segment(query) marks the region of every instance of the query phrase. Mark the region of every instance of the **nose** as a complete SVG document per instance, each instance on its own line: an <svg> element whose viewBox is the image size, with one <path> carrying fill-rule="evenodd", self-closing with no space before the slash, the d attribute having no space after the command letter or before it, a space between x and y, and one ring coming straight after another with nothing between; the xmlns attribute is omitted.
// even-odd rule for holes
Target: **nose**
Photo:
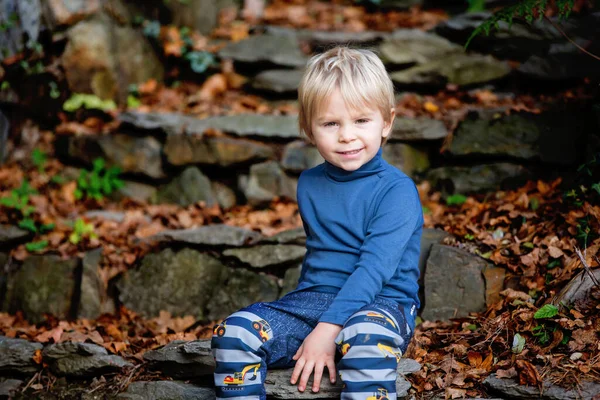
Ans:
<svg viewBox="0 0 600 400"><path fill-rule="evenodd" d="M339 128L338 135L338 141L342 143L345 143L353 141L356 137L355 133L353 131L352 127L349 127L344 125Z"/></svg>

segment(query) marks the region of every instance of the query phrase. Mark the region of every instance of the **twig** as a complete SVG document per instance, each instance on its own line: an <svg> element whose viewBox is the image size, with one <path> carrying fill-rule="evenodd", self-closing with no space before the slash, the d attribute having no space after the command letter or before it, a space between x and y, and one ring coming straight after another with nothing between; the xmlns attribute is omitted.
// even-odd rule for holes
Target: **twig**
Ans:
<svg viewBox="0 0 600 400"><path fill-rule="evenodd" d="M600 284L593 273L592 272L590 268L587 264L583 255L578 247L574 247L575 251L577 255L582 263L586 272L587 272L594 283L594 285L600 288Z"/></svg>
<svg viewBox="0 0 600 400"><path fill-rule="evenodd" d="M543 17L556 29L572 44L582 52L590 56L599 61L600 61L600 56L598 56L588 51L579 45L573 40L555 23L549 18L546 16Z"/></svg>

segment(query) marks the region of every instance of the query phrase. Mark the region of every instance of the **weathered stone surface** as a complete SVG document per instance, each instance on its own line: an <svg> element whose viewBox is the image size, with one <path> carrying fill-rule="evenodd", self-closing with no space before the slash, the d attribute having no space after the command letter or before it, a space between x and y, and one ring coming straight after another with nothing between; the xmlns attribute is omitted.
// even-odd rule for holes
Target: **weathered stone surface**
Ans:
<svg viewBox="0 0 600 400"><path fill-rule="evenodd" d="M162 65L141 32L128 26L121 26L105 14L98 14L90 19L80 22L67 30L68 43L62 56L62 62L70 89L74 92L87 93L92 93L101 98L109 98L125 103L128 92L128 86L132 84L141 83L151 79L162 81L163 73Z"/></svg>
<svg viewBox="0 0 600 400"><path fill-rule="evenodd" d="M37 41L41 25L41 7L40 0L3 0L0 4L0 24L4 27L0 31L0 61L16 54L25 49L29 43L34 43ZM26 33L29 41L24 40Z"/></svg>
<svg viewBox="0 0 600 400"><path fill-rule="evenodd" d="M272 301L278 298L279 290L275 277L254 273L254 272L239 268L228 268L225 272L227 279L225 283L215 287L215 291L207 305L208 312L207 319L214 320L224 318L236 311L253 303L265 301Z"/></svg>
<svg viewBox="0 0 600 400"><path fill-rule="evenodd" d="M157 189L153 186L137 182L130 181L124 180L125 185L113 193L112 197L118 200L125 198L130 198L142 202L152 202L156 197L157 193Z"/></svg>
<svg viewBox="0 0 600 400"><path fill-rule="evenodd" d="M262 238L261 234L250 230L238 227L221 224L214 224L212 225L205 225L197 228L193 228L182 230L166 230L154 236L153 239L164 241L170 241L194 245L217 246L241 246L254 244Z"/></svg>
<svg viewBox="0 0 600 400"><path fill-rule="evenodd" d="M86 343L63 342L46 346L42 352L44 360L50 367L50 369L55 375L74 377L88 377L95 376L110 372L115 372L127 367L134 366L119 356L113 355L109 355L105 348L96 344Z"/></svg>
<svg viewBox="0 0 600 400"><path fill-rule="evenodd" d="M185 26L196 30L205 35L209 35L214 28L218 25L218 17L220 12L225 8L239 6L239 2L232 0L189 0L184 2L176 1L169 1L165 3L165 6L170 9L172 17L172 24L176 26Z"/></svg>
<svg viewBox="0 0 600 400"><path fill-rule="evenodd" d="M218 137L206 137L202 135L168 135L166 141L164 148L164 152L169 162L174 165L197 164L201 164L218 165L226 167L238 164L261 161L274 157L274 153L271 147L263 143L247 140L220 136Z"/></svg>
<svg viewBox="0 0 600 400"><path fill-rule="evenodd" d="M8 374L12 373L21 374L32 374L38 371L41 367L41 365L35 363L33 357L36 351L43 349L43 344L32 342L22 339L9 338L4 336L0 336L0 372Z"/></svg>
<svg viewBox="0 0 600 400"><path fill-rule="evenodd" d="M82 260L83 268L81 283L81 295L78 313L78 318L95 319L103 313L103 302L107 300L107 296L101 276L99 274L99 269L102 256L102 248L98 248L86 253Z"/></svg>
<svg viewBox="0 0 600 400"><path fill-rule="evenodd" d="M268 243L293 244L304 245L306 241L306 236L303 226L298 228L290 229L269 237L265 237L261 242Z"/></svg>
<svg viewBox="0 0 600 400"><path fill-rule="evenodd" d="M241 136L253 136L267 138L282 138L286 139L299 137L297 122L297 117L293 116L246 114L210 117L201 119L174 113L149 113L128 112L120 114L119 119L140 129L161 130L169 134L201 134L210 128Z"/></svg>
<svg viewBox="0 0 600 400"><path fill-rule="evenodd" d="M203 201L209 208L217 203L217 199L212 189L211 181L196 167L187 167L180 175L176 177L169 183L160 187L157 192L156 203L171 203L180 205L184 207Z"/></svg>
<svg viewBox="0 0 600 400"><path fill-rule="evenodd" d="M218 259L189 248L185 248L178 252L168 249L155 254L148 254L143 258L139 269L127 271L117 285L120 292L119 298L125 306L147 317L157 317L161 310L168 311L174 316L182 316L191 315L197 318L205 318L204 310L215 289L221 286L223 281L226 277L227 271Z"/></svg>
<svg viewBox="0 0 600 400"><path fill-rule="evenodd" d="M269 370L265 382L265 388L268 396L279 399L312 399L317 398L321 399L328 398L339 398L342 388L341 378L336 379L336 384L331 384L325 372L321 383L319 393L314 395L309 389L299 393L297 386L289 383L291 376L292 369L282 369L280 370ZM398 365L398 376L396 382L396 391L399 399L404 399L408 394L411 384L406 380L405 375L416 372L420 370L420 364L414 360L406 359L402 359Z"/></svg>
<svg viewBox="0 0 600 400"><path fill-rule="evenodd" d="M266 34L264 35L255 35L241 41L231 43L224 48L219 53L219 57L227 59L233 59L234 61L250 63L265 63L285 67L303 67L307 60L300 48L296 37L283 35L279 36Z"/></svg>
<svg viewBox="0 0 600 400"><path fill-rule="evenodd" d="M107 220L116 222L120 223L124 221L126 214L123 212L116 211L96 210L86 211L83 215L87 218L93 219L97 218L103 220Z"/></svg>
<svg viewBox="0 0 600 400"><path fill-rule="evenodd" d="M298 87L303 74L303 70L295 69L291 70L284 69L280 70L270 70L259 73L258 75L254 77L251 84L253 88L266 91L283 94L288 93L295 93Z"/></svg>
<svg viewBox="0 0 600 400"><path fill-rule="evenodd" d="M433 244L442 244L445 238L453 236L452 235L440 229L424 228L421 239L420 251L419 266L420 274L418 282L419 284L419 296L422 310L424 308L426 301L424 291L424 286L427 260L429 257L431 249Z"/></svg>
<svg viewBox="0 0 600 400"><path fill-rule="evenodd" d="M8 248L22 242L26 241L31 236L29 232L21 229L16 226L8 225L0 225L0 248Z"/></svg>
<svg viewBox="0 0 600 400"><path fill-rule="evenodd" d="M79 0L47 0L44 14L46 19L51 26L71 26L80 21L94 14L100 10L102 6L101 2L98 0L83 1Z"/></svg>
<svg viewBox="0 0 600 400"><path fill-rule="evenodd" d="M510 72L510 68L507 63L495 59L491 56L487 55L473 54L454 54L439 60L429 62L425 64L415 66L405 70L394 72L390 74L391 79L396 83L401 84L419 84L441 86L448 84L465 85L469 85L487 82L501 78L505 76Z"/></svg>
<svg viewBox="0 0 600 400"><path fill-rule="evenodd" d="M518 165L507 163L496 163L494 164L483 164L470 167L442 167L429 170L427 174L427 179L431 181L433 185L447 193L457 193L464 194L475 192L496 190L502 188L514 186L527 180L532 175L525 167Z"/></svg>
<svg viewBox="0 0 600 400"><path fill-rule="evenodd" d="M117 400L199 400L215 400L215 396L214 389L200 387L187 383L175 381L152 381L150 382L138 381L130 384L126 391L117 396Z"/></svg>
<svg viewBox="0 0 600 400"><path fill-rule="evenodd" d="M275 35L283 35L295 37L300 41L307 42L313 46L318 47L328 47L338 45L346 45L350 44L359 45L367 45L378 42L390 36L388 32L376 31L346 32L340 31L323 31L307 29L293 29L277 26L267 26L265 30L268 34Z"/></svg>
<svg viewBox="0 0 600 400"><path fill-rule="evenodd" d="M285 273L283 279L281 292L279 297L281 297L293 290L297 287L298 283L301 273L301 264L296 267L288 268Z"/></svg>
<svg viewBox="0 0 600 400"><path fill-rule="evenodd" d="M122 172L143 174L151 178L161 178L165 177L162 167L161 145L154 137L138 137L122 134L111 134L109 135L101 135L71 136L67 138L68 142L67 147L68 156L80 161L91 164L95 158L101 157L105 159L108 166L116 166L120 168Z"/></svg>
<svg viewBox="0 0 600 400"><path fill-rule="evenodd" d="M511 399L531 399L554 400L563 400L592 399L600 393L600 384L595 382L587 381L583 381L579 382L580 386L578 389L569 390L553 384L547 381L543 382L541 392L538 387L524 385L520 385L516 380L504 378L503 379L497 378L494 372L483 381L484 385L494 392Z"/></svg>
<svg viewBox="0 0 600 400"><path fill-rule="evenodd" d="M324 162L323 158L318 151L316 147L309 144L304 141L299 140L287 144L284 150L281 161L281 166L287 171L295 173L299 173L306 169L314 167Z"/></svg>
<svg viewBox="0 0 600 400"><path fill-rule="evenodd" d="M228 186L220 182L213 181L211 184L213 192L220 207L225 210L234 207L237 203L237 198L236 194L234 190Z"/></svg>
<svg viewBox="0 0 600 400"><path fill-rule="evenodd" d="M390 164L398 168L411 177L418 173L426 171L430 165L427 151L411 145L400 143L387 143L383 148L382 157Z"/></svg>
<svg viewBox="0 0 600 400"><path fill-rule="evenodd" d="M7 379L0 382L0 399L9 399L14 398L14 394L16 394L16 391L20 388L23 383L23 380L13 379Z"/></svg>
<svg viewBox="0 0 600 400"><path fill-rule="evenodd" d="M69 318L73 307L72 300L75 289L75 275L79 262L77 258L62 260L59 256L49 255L31 256L26 259L19 270L8 278L7 296L4 305L4 310L13 313L21 310L25 318L32 323L37 323L44 320L44 313L50 313L61 319Z"/></svg>
<svg viewBox="0 0 600 400"><path fill-rule="evenodd" d="M495 294L486 294L485 270L498 269L482 258L457 248L437 244L433 244L427 261L424 282L426 303L421 316L427 320L444 320L456 316L460 317L467 316L469 312L479 312L486 310L486 297L493 297Z"/></svg>
<svg viewBox="0 0 600 400"><path fill-rule="evenodd" d="M460 46L451 42L446 39L431 33L415 29L402 29L393 32L390 38L385 41L380 45L381 57L385 63L396 64L424 64L457 53L463 53L464 49Z"/></svg>
<svg viewBox="0 0 600 400"><path fill-rule="evenodd" d="M239 180L239 185L250 205L258 205L271 202L276 197L285 197L296 200L296 192L297 180L286 175L277 162L273 161L252 165L250 169L250 176L241 176Z"/></svg>
<svg viewBox="0 0 600 400"><path fill-rule="evenodd" d="M566 307L571 308L576 305L578 310L585 310L595 306L597 304L597 300L593 299L590 295L591 290L595 287L595 283L590 274L583 270L578 274L566 285L562 289L552 300L552 304L562 308ZM591 271L597 281L600 281L600 269L596 269Z"/></svg>
<svg viewBox="0 0 600 400"><path fill-rule="evenodd" d="M398 140L403 141L434 140L443 139L448 135L448 131L442 121L428 118L414 118L396 117L395 120L392 134L389 140L391 143Z"/></svg>
<svg viewBox="0 0 600 400"><path fill-rule="evenodd" d="M156 370L160 370L165 375L178 379L189 379L209 375L214 372L215 365L215 361L211 351L211 339L205 339L188 342L179 340L173 341L158 349L146 352L143 357L145 361L149 362L151 367Z"/></svg>
<svg viewBox="0 0 600 400"><path fill-rule="evenodd" d="M306 250L303 246L291 245L258 245L253 247L228 249L223 252L223 256L234 257L244 263L248 264L254 268L262 268L288 265L302 260Z"/></svg>

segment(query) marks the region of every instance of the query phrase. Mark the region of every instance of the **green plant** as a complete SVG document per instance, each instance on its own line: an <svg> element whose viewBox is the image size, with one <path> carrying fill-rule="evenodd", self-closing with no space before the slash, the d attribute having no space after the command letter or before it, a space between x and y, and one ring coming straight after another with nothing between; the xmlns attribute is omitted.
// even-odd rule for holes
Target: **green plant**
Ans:
<svg viewBox="0 0 600 400"><path fill-rule="evenodd" d="M467 198L466 196L460 194L457 194L449 196L446 199L446 204L449 205L460 205L466 202Z"/></svg>
<svg viewBox="0 0 600 400"><path fill-rule="evenodd" d="M43 250L44 249L48 246L48 241L46 240L42 240L42 241L26 243L25 245L26 249L30 252L34 252Z"/></svg>
<svg viewBox="0 0 600 400"><path fill-rule="evenodd" d="M73 112L83 107L87 109L98 109L103 111L107 111L111 110L116 109L116 103L112 100L102 100L97 96L89 94L78 93L74 93L69 99L67 99L63 105L63 109L69 112Z"/></svg>
<svg viewBox="0 0 600 400"><path fill-rule="evenodd" d="M469 6L467 10L469 12L480 12L485 10L485 0L467 0Z"/></svg>
<svg viewBox="0 0 600 400"><path fill-rule="evenodd" d="M10 208L18 212L23 217L27 217L36 209L29 204L29 196L33 194L37 194L39 192L32 188L27 180L24 180L19 188L11 190L11 193L7 196L0 198L0 205Z"/></svg>
<svg viewBox="0 0 600 400"><path fill-rule="evenodd" d="M118 177L120 173L120 169L116 167L105 168L105 162L102 158L98 158L93 161L92 171L82 170L77 180L77 187L74 194L76 199L80 199L84 197L92 198L101 202L105 195L109 195L118 189L124 186L124 182Z"/></svg>
<svg viewBox="0 0 600 400"><path fill-rule="evenodd" d="M470 42L477 36L483 33L488 36L493 28L499 29L501 21L508 23L511 26L515 17L521 18L525 19L528 23L532 23L536 19L542 19L550 1L548 0L521 0L513 5L507 6L496 12L477 27L468 39L465 45L465 48L469 46ZM554 0L560 17L567 18L574 6L575 0Z"/></svg>
<svg viewBox="0 0 600 400"><path fill-rule="evenodd" d="M59 98L61 93L56 82L50 80L49 85L50 90L49 94L52 99L57 99Z"/></svg>
<svg viewBox="0 0 600 400"><path fill-rule="evenodd" d="M97 234L94 231L94 226L90 223L86 223L83 219L79 218L74 223L73 231L69 237L69 241L73 244L77 245L79 243L85 238L94 239L98 238Z"/></svg>
<svg viewBox="0 0 600 400"><path fill-rule="evenodd" d="M44 172L45 166L47 162L47 154L38 148L35 148L32 153L32 160L35 166L37 167L39 172L42 173Z"/></svg>

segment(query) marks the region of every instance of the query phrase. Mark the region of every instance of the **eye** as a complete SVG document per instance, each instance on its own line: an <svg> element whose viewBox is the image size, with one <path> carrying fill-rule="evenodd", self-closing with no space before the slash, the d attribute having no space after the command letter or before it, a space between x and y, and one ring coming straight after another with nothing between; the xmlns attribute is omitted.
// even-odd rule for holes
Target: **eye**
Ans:
<svg viewBox="0 0 600 400"><path fill-rule="evenodd" d="M336 125L336 123L334 122L327 122L322 125L325 127L330 127Z"/></svg>
<svg viewBox="0 0 600 400"><path fill-rule="evenodd" d="M357 122L363 124L361 123L365 123L369 122L369 120L364 118L360 119L358 119Z"/></svg>

